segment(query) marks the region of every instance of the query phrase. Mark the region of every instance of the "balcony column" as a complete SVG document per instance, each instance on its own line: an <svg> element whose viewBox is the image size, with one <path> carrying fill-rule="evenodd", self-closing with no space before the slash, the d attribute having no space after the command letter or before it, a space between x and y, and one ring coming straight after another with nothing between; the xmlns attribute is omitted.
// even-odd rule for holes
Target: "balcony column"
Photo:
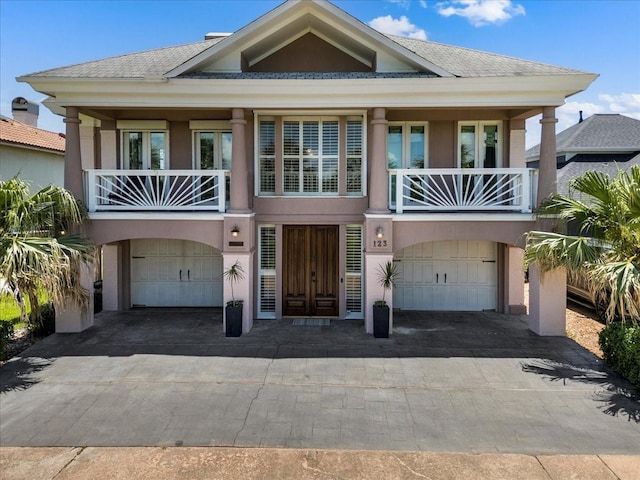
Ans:
<svg viewBox="0 0 640 480"><path fill-rule="evenodd" d="M369 157L370 179L368 194L369 202L369 207L366 213L375 214L385 214L389 213L388 206L388 197L387 190L388 186L387 169L387 131L386 108L375 108L373 111L373 117L371 122L372 128L372 132L371 149Z"/></svg>
<svg viewBox="0 0 640 480"><path fill-rule="evenodd" d="M66 107L66 118L63 120L66 125L66 145L64 175L64 187L68 190L72 192L77 199L84 201L81 153L80 130L80 122L78 110L76 107Z"/></svg>
<svg viewBox="0 0 640 480"><path fill-rule="evenodd" d="M541 136L539 166L538 193L537 200L538 205L550 195L557 192L557 175L555 126L558 120L555 116L555 107L543 107L543 116L540 121L541 125Z"/></svg>
<svg viewBox="0 0 640 480"><path fill-rule="evenodd" d="M230 208L229 213L249 213L249 188L247 164L246 153L246 122L244 109L239 108L232 109L232 118L230 122L232 126L232 168L230 184Z"/></svg>
<svg viewBox="0 0 640 480"><path fill-rule="evenodd" d="M529 267L529 329L541 336L566 336L566 270L562 267L542 274L536 262Z"/></svg>

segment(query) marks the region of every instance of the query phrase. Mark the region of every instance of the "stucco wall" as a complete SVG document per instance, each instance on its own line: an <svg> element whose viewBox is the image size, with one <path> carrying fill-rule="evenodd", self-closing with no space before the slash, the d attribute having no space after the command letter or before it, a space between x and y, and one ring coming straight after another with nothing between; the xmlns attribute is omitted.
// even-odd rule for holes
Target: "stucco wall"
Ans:
<svg viewBox="0 0 640 480"><path fill-rule="evenodd" d="M45 186L52 184L62 186L64 182L64 153L56 154L42 151L4 145L0 145L0 180L9 180L19 173L19 178L29 182L31 191L34 192Z"/></svg>

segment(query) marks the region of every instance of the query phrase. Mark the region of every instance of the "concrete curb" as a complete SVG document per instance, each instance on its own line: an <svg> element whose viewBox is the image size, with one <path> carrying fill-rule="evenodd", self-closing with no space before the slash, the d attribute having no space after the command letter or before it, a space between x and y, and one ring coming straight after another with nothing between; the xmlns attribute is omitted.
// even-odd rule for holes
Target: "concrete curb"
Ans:
<svg viewBox="0 0 640 480"><path fill-rule="evenodd" d="M430 453L419 452L257 448L196 447L89 447L85 448L47 447L42 448L22 447L1 447L0 452L0 473L3 480L77 480L97 477L102 480L139 479L188 480L209 479L277 479L281 480L334 479L449 479L473 478L477 480L562 480L567 479L596 480L640 480L640 456L610 455L550 455Z"/></svg>

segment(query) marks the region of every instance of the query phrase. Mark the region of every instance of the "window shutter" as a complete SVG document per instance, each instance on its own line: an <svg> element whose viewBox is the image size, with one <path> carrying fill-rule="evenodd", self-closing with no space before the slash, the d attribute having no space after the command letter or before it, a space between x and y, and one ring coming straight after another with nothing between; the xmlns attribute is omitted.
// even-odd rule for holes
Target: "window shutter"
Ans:
<svg viewBox="0 0 640 480"><path fill-rule="evenodd" d="M363 290L362 286L363 256L363 243L362 227L359 225L348 225L346 228L346 273L345 277L346 283L346 301L347 317L356 318L363 318L362 297Z"/></svg>
<svg viewBox="0 0 640 480"><path fill-rule="evenodd" d="M274 226L260 226L259 229L259 287L259 298L258 315L262 318L271 318L275 317L276 288L276 234Z"/></svg>

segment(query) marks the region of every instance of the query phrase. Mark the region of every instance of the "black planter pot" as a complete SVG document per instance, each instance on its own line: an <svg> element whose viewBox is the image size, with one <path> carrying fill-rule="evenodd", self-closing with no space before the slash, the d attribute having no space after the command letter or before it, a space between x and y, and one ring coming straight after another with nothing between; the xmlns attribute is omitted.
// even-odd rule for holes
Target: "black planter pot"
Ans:
<svg viewBox="0 0 640 480"><path fill-rule="evenodd" d="M241 336L242 332L242 315L243 307L242 305L236 306L230 305L226 305L226 337L237 337Z"/></svg>
<svg viewBox="0 0 640 480"><path fill-rule="evenodd" d="M374 338L389 338L389 324L390 310L387 305L381 306L377 306L373 305L373 316Z"/></svg>

